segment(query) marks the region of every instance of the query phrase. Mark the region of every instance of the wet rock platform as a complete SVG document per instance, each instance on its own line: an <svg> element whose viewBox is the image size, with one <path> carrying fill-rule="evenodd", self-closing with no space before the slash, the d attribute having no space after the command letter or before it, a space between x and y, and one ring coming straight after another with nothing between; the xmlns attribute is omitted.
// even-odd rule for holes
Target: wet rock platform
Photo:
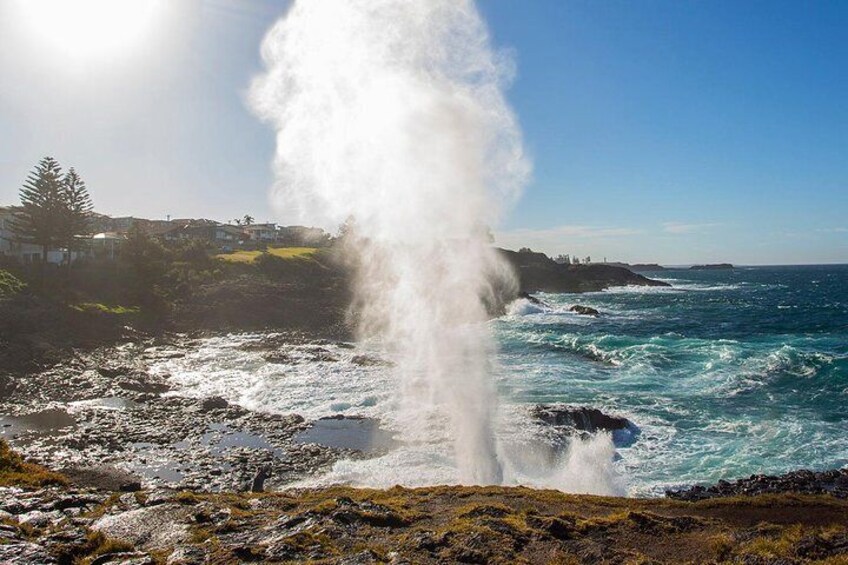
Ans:
<svg viewBox="0 0 848 565"><path fill-rule="evenodd" d="M0 399L0 436L31 461L61 471L82 488L106 485L106 489L129 491L141 488L167 488L209 492L249 490L260 470L267 478L264 488L273 488L312 476L328 469L338 458L365 456L372 433L378 442L387 442L380 434L378 423L370 419L333 420L335 434L320 421L310 423L297 414L282 415L248 410L219 398L189 398L176 395L165 376L149 370L156 360L177 358L196 345L194 341L180 336L162 340L126 344L75 355L65 362L39 373L15 377L15 387Z"/></svg>

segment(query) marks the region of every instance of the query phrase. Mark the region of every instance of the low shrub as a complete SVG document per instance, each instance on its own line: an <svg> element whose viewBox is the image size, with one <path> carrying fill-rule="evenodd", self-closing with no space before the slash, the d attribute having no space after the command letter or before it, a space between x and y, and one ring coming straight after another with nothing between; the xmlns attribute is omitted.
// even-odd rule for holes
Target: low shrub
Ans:
<svg viewBox="0 0 848 565"><path fill-rule="evenodd" d="M8 271L0 269L0 299L19 293L26 287L26 284Z"/></svg>

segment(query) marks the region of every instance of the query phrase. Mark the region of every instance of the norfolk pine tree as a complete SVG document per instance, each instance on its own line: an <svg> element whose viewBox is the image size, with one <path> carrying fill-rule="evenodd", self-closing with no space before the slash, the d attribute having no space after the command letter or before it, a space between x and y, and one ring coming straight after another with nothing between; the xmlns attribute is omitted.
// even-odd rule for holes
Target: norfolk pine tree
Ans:
<svg viewBox="0 0 848 565"><path fill-rule="evenodd" d="M20 240L42 246L42 263L46 263L49 249L61 243L61 233L63 221L63 209L64 183L60 164L51 157L44 157L30 174L20 191L21 209L15 220L15 229Z"/></svg>
<svg viewBox="0 0 848 565"><path fill-rule="evenodd" d="M63 180L62 202L63 206L62 213L63 217L60 227L61 236L65 239L65 246L68 250L68 261L70 266L72 252L78 248L76 237L80 235L87 235L91 225L91 214L93 210L93 205L84 182L74 168L70 168Z"/></svg>

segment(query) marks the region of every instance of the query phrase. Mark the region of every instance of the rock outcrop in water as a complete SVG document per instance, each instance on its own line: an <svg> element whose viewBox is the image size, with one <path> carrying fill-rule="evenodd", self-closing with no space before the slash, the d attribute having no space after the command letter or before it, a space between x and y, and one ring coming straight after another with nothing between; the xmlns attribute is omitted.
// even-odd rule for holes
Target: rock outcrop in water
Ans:
<svg viewBox="0 0 848 565"><path fill-rule="evenodd" d="M588 407L579 407L557 404L541 404L535 406L532 411L533 418L547 425L565 429L575 432L595 433L600 431L611 432L628 429L634 426L627 418L612 416L606 414L597 409Z"/></svg>
<svg viewBox="0 0 848 565"><path fill-rule="evenodd" d="M600 313L597 309L590 307L582 305L573 305L568 309L572 312L576 313L580 315L591 316L596 317L600 315Z"/></svg>
<svg viewBox="0 0 848 565"><path fill-rule="evenodd" d="M597 409L589 407L580 407L558 404L541 404L535 406L531 412L532 418L546 426L551 433L548 434L553 445L557 448L562 448L567 446L573 437L585 437L598 433L609 433L616 447L625 447L633 444L637 439L640 433L639 428L632 422L624 417L608 415Z"/></svg>

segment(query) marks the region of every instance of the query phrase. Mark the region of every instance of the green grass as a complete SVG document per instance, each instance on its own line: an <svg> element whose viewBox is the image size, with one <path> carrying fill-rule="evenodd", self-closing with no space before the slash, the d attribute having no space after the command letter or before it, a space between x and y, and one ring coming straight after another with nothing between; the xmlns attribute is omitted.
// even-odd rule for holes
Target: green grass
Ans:
<svg viewBox="0 0 848 565"><path fill-rule="evenodd" d="M81 312L97 312L106 314L121 315L126 315L137 314L141 311L138 307L112 306L100 303L80 303L71 307Z"/></svg>
<svg viewBox="0 0 848 565"><path fill-rule="evenodd" d="M267 253L275 257L282 259L302 259L309 258L317 252L318 248L296 247L283 247L279 248L270 248L266 251L249 251L243 250L225 254L221 254L214 256L218 259L232 263L245 263L249 264L255 262L263 253Z"/></svg>
<svg viewBox="0 0 848 565"><path fill-rule="evenodd" d="M0 269L0 298L13 295L18 293L26 287L26 284L6 270Z"/></svg>

